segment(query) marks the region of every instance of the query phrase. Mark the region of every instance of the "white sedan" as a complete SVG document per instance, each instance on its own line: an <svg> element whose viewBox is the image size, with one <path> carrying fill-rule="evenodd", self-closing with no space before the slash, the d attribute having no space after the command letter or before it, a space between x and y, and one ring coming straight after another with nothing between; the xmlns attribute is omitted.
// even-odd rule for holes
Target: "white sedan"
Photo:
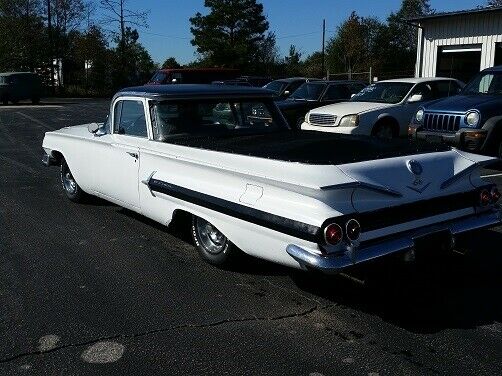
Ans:
<svg viewBox="0 0 502 376"><path fill-rule="evenodd" d="M420 105L425 102L457 94L463 86L463 83L457 80L448 78L410 78L381 81L368 86L352 97L351 101L319 107L306 114L305 120L300 129L328 132L376 136L384 138L390 138L407 135L410 120Z"/></svg>
<svg viewBox="0 0 502 376"><path fill-rule="evenodd" d="M451 248L460 234L500 224L499 193L495 186L482 182L479 172L481 167L494 162L494 158L463 153L442 145L423 144L418 146L403 140L384 141L372 138L289 130L269 91L261 89L202 85L161 85L124 89L113 98L106 123L74 126L46 133L43 143L45 165L59 165L62 187L68 199L79 202L97 196L139 213L164 225L186 219L199 253L204 260L214 265L231 265L243 253L292 267L330 273L394 253L412 254L432 245L434 249Z"/></svg>

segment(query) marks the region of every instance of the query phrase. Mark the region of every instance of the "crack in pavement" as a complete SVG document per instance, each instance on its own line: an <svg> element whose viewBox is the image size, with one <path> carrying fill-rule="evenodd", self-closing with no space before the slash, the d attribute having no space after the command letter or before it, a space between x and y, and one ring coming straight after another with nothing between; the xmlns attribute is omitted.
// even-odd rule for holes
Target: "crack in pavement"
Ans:
<svg viewBox="0 0 502 376"><path fill-rule="evenodd" d="M186 329L195 329L215 327L231 323L236 323L258 321L256 322L267 321L274 321L298 317L302 317L307 316L317 311L328 309L337 305L336 303L332 303L321 306L316 305L306 310L296 313L270 317L251 317L235 319L225 319L204 324L182 324L166 328L151 330L145 332L129 334L119 334L101 337L99 338L77 343L71 343L55 347L51 349L44 351L37 350L18 354L0 360L0 364L5 364L26 357L39 355L43 355L69 348L87 346L98 342L121 339L133 339L148 336L154 334L163 333L175 330Z"/></svg>

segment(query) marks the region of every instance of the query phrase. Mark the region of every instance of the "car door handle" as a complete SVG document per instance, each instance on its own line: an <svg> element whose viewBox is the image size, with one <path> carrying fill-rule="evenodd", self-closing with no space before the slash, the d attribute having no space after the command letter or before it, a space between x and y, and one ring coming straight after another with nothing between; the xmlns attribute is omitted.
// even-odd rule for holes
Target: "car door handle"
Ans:
<svg viewBox="0 0 502 376"><path fill-rule="evenodd" d="M131 152L127 152L127 154L128 154L132 157L136 159L138 159L139 156L138 153Z"/></svg>

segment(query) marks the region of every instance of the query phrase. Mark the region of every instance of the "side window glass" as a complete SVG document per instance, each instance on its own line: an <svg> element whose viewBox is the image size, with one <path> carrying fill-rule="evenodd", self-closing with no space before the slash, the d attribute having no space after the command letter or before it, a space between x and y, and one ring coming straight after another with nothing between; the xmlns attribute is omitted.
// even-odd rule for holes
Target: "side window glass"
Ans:
<svg viewBox="0 0 502 376"><path fill-rule="evenodd" d="M458 92L458 86L456 82L452 81L441 81L433 83L434 91L434 99L446 97L453 95L456 95Z"/></svg>
<svg viewBox="0 0 502 376"><path fill-rule="evenodd" d="M348 99L350 98L350 94L348 89L346 85L342 85L338 84L339 85L333 85L329 86L324 96L323 100L337 100Z"/></svg>
<svg viewBox="0 0 502 376"><path fill-rule="evenodd" d="M114 133L147 138L147 129L143 103L143 101L125 100L120 102L120 106L117 104L115 108L114 119ZM121 114L118 116L117 112Z"/></svg>
<svg viewBox="0 0 502 376"><path fill-rule="evenodd" d="M423 83L416 86L413 90L410 96L417 95L417 94L422 95L422 100L424 101L431 100L432 98L432 89L430 85L430 84Z"/></svg>

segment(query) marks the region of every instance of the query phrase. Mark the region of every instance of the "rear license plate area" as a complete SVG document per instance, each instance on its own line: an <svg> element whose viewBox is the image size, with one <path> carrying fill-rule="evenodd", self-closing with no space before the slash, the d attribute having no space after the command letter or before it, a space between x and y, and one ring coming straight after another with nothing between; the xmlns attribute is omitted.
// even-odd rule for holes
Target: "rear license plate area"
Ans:
<svg viewBox="0 0 502 376"><path fill-rule="evenodd" d="M453 243L452 240L452 233L448 230L443 230L445 231L440 231L421 236L414 238L415 254L420 257L420 256L425 257L428 255L436 255L439 253L445 253L451 251Z"/></svg>

